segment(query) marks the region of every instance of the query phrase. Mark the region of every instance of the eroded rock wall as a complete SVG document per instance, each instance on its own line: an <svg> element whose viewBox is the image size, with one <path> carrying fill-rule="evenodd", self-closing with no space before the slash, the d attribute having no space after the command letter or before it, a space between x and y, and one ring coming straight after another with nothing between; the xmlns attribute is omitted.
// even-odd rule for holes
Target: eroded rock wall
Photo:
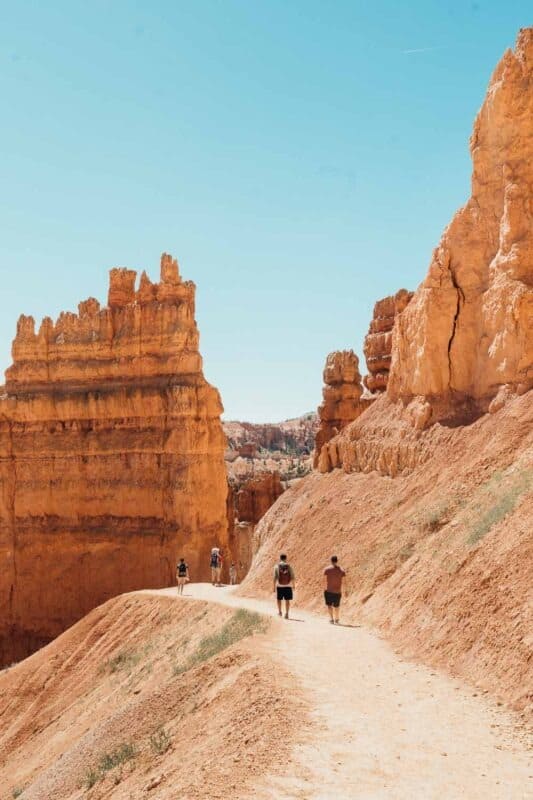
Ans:
<svg viewBox="0 0 533 800"><path fill-rule="evenodd" d="M225 441L220 420L222 408L218 392L204 380L194 313L195 284L180 279L177 262L165 254L161 260L161 282L153 284L144 272L136 290L134 270L111 270L108 304L104 309L92 298L80 304L78 314L62 313L55 323L47 317L36 331L33 318L21 316L13 346L13 365L6 371L6 383L0 402L0 554L3 566L0 576L0 663L19 659L52 638L99 603L122 592L147 587L172 585L177 555L185 555L195 579L206 577L209 549L215 542L230 549L226 512L227 483L223 456Z"/></svg>
<svg viewBox="0 0 533 800"><path fill-rule="evenodd" d="M363 349L368 372L363 381L366 388L373 394L385 391L387 386L392 354L392 332L396 318L407 306L414 293L401 288L395 295L384 298L376 302L368 333L365 338Z"/></svg>
<svg viewBox="0 0 533 800"><path fill-rule="evenodd" d="M428 274L399 320L393 335L393 355L388 390L391 398L405 400L421 395L431 404L430 422L440 419L465 423L485 412L502 386L520 394L533 386L533 211L531 203L533 180L533 29L520 31L515 50L506 52L492 76L485 101L476 119L470 143L473 165L471 197L450 223L433 255Z"/></svg>

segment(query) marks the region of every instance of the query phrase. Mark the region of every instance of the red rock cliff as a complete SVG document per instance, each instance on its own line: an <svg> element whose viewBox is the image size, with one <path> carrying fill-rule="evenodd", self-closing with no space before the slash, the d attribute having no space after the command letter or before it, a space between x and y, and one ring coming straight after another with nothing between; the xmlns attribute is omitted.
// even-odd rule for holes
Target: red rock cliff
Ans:
<svg viewBox="0 0 533 800"><path fill-rule="evenodd" d="M485 101L476 119L470 142L473 165L471 197L450 223L433 255L428 274L399 320L393 335L393 355L388 390L390 398L406 400L418 396L425 398L432 409L427 422L450 417L459 422L467 421L486 411L491 401L503 387L512 392L524 392L533 385L533 228L531 198L533 182L533 32L531 28L520 31L515 51L507 51L492 76Z"/></svg>
<svg viewBox="0 0 533 800"><path fill-rule="evenodd" d="M36 331L33 318L21 316L13 346L13 365L6 371L6 384L0 403L0 551L4 565L0 577L0 662L6 663L24 656L59 633L93 607L115 594L143 587L160 587L173 584L176 556L185 554L195 578L205 577L208 551L214 542L228 547L226 508L227 484L223 457L225 441L219 417L222 410L219 394L203 377L194 312L195 284L180 279L177 262L165 253L161 260L161 282L152 284L144 272L136 290L134 270L111 269L108 306L102 309L94 298L80 303L78 314L62 313L55 323L47 317Z"/></svg>

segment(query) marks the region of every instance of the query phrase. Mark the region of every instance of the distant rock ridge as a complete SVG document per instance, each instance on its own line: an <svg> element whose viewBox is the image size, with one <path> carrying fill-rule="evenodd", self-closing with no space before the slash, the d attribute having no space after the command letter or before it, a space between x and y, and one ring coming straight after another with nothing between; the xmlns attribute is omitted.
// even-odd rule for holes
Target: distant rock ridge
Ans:
<svg viewBox="0 0 533 800"><path fill-rule="evenodd" d="M321 440L318 436L316 462L322 472L341 466L347 471L375 471L393 476L408 472L431 456L433 439L443 441L431 428L437 424L450 428L470 424L487 412L496 413L509 400L533 388L533 213L531 203L533 174L533 28L520 30L515 51L507 51L493 74L485 100L475 122L470 144L473 163L472 195L464 207L456 213L433 254L427 277L413 294L404 291L377 303L364 348L369 371L364 383L376 399L370 408L320 448Z"/></svg>
<svg viewBox="0 0 533 800"><path fill-rule="evenodd" d="M79 304L78 314L62 313L55 322L46 317L36 331L33 317L20 316L13 346L13 364L7 371L0 406L0 553L4 566L0 574L0 664L21 658L52 638L99 603L116 594L140 588L168 586L173 583L176 557L184 554L196 580L207 576L209 551L214 542L231 550L226 513L227 482L224 461L225 440L220 420L222 406L218 392L204 380L194 308L195 284L181 280L176 260L163 253L160 283L152 283L144 272L136 289L136 271L121 268L110 271L108 306L103 308L93 297Z"/></svg>

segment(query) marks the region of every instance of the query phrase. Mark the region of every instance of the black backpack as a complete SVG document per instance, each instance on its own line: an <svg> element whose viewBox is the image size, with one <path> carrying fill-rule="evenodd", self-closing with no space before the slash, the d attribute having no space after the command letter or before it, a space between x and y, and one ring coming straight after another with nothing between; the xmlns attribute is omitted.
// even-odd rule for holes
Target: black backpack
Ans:
<svg viewBox="0 0 533 800"><path fill-rule="evenodd" d="M278 566L278 581L279 585L289 585L292 579L290 566L284 562L280 562Z"/></svg>
<svg viewBox="0 0 533 800"><path fill-rule="evenodd" d="M180 562L178 565L178 576L181 577L186 577L187 569L187 564L184 562Z"/></svg>
<svg viewBox="0 0 533 800"><path fill-rule="evenodd" d="M212 568L217 568L218 566L218 554L215 552L211 554L211 559L210 564Z"/></svg>

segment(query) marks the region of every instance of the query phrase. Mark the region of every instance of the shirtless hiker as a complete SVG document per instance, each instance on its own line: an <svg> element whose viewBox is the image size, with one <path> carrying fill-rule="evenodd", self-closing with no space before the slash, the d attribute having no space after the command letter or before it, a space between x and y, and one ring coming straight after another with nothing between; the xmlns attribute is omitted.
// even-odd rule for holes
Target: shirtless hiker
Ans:
<svg viewBox="0 0 533 800"><path fill-rule="evenodd" d="M183 590L185 585L189 580L189 575L188 564L186 563L184 558L180 558L180 559L177 565L176 573L178 589L178 594L183 594Z"/></svg>
<svg viewBox="0 0 533 800"><path fill-rule="evenodd" d="M293 598L293 590L295 587L295 578L294 571L288 562L286 554L281 554L279 562L274 569L274 590L276 591L278 611L279 616L282 617L282 601L285 601L285 618L289 619L289 613L290 603Z"/></svg>
<svg viewBox="0 0 533 800"><path fill-rule="evenodd" d="M330 620L330 624L339 624L339 610L342 593L342 583L346 573L338 564L338 560L337 556L331 556L331 565L325 568L324 573L324 593L325 603L328 609Z"/></svg>

